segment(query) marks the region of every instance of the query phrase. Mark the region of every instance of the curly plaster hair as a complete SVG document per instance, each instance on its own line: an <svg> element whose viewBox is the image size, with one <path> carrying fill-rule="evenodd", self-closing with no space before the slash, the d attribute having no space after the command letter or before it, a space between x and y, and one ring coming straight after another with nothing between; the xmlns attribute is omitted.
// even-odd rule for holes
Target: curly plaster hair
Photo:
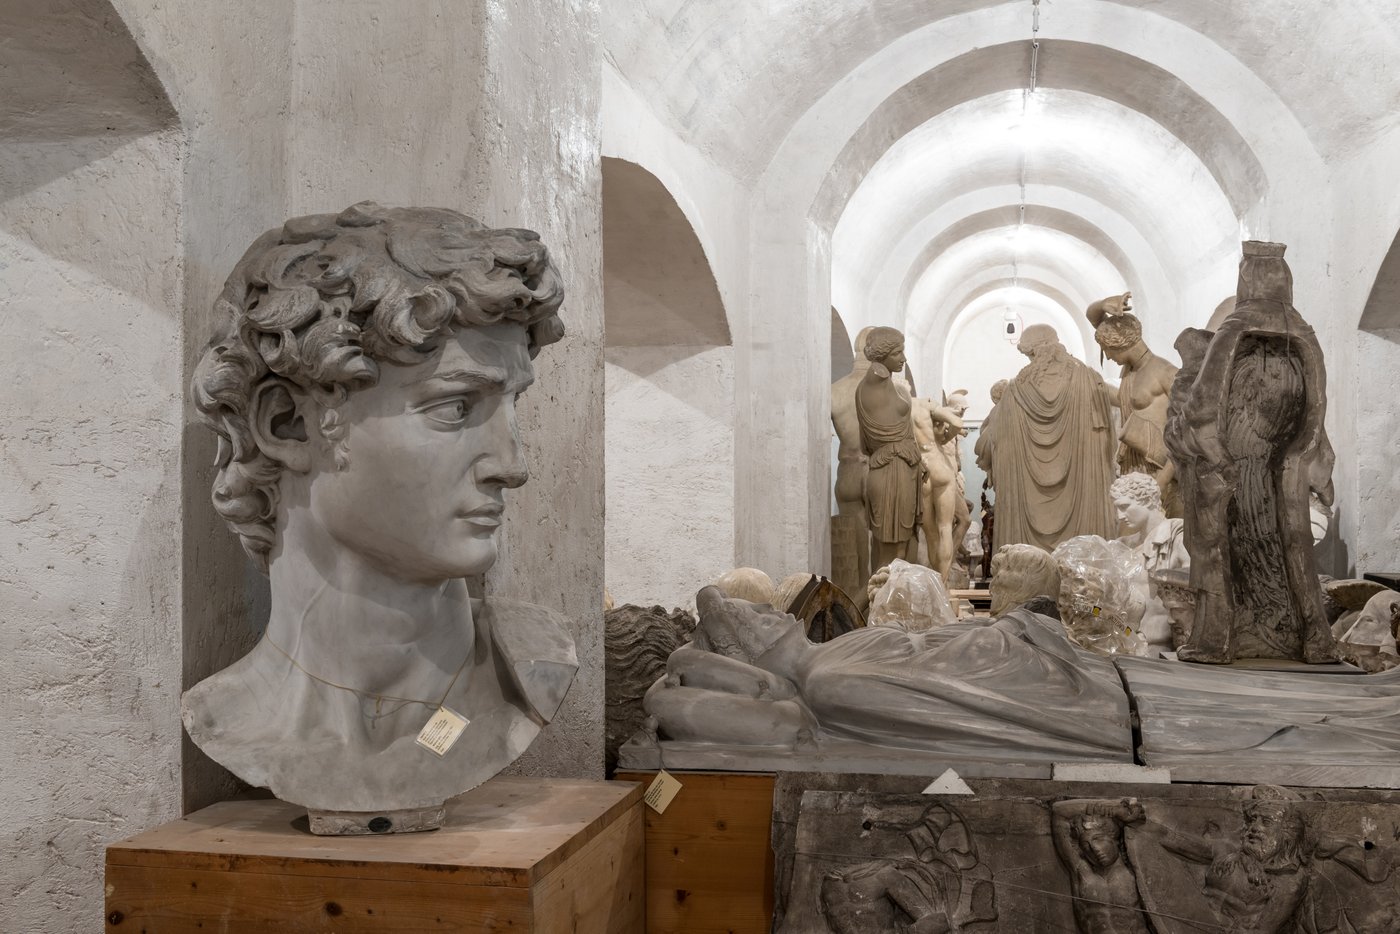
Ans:
<svg viewBox="0 0 1400 934"><path fill-rule="evenodd" d="M1124 313L1103 319L1095 328L1095 341L1105 349L1119 349L1131 347L1142 339L1142 326L1140 321L1134 314Z"/></svg>
<svg viewBox="0 0 1400 934"><path fill-rule="evenodd" d="M1110 486L1110 496L1115 499L1125 496L1149 509L1158 511L1162 509L1161 489L1156 479L1144 472L1132 472L1116 478Z"/></svg>
<svg viewBox="0 0 1400 934"><path fill-rule="evenodd" d="M871 329L867 336L864 349L866 358L873 362L882 362L887 358L904 347L904 335L895 328L885 327L876 327Z"/></svg>
<svg viewBox="0 0 1400 934"><path fill-rule="evenodd" d="M385 208L367 200L340 213L298 217L256 239L234 269L214 305L219 329L196 367L191 388L200 419L220 436L212 498L216 510L240 537L245 550L264 571L275 540L279 480L283 464L261 451L251 429L252 405L259 389L273 380L290 383L323 404L320 430L336 447L337 464L344 465L343 436L336 409L353 390L376 384L382 363L410 365L429 360L452 330L509 321L527 328L530 354L562 337L563 325L556 313L564 297L559 275L537 233L519 229L490 229L458 211L439 208Z"/></svg>

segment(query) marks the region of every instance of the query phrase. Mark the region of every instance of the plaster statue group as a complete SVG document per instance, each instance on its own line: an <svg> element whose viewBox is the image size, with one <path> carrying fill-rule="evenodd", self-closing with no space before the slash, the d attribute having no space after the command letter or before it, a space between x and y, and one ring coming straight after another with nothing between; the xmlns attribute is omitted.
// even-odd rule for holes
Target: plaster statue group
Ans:
<svg viewBox="0 0 1400 934"><path fill-rule="evenodd" d="M836 582L863 603L869 576L895 560L918 562L920 533L925 544L927 563L947 584L958 547L972 522L961 473L959 440L965 432L961 418L967 407L966 393L954 393L941 402L915 396L903 374L906 364L903 334L890 327L865 328L856 336L854 370L832 384L831 417L838 444L835 491L838 513L832 520L832 572Z"/></svg>
<svg viewBox="0 0 1400 934"><path fill-rule="evenodd" d="M519 756L560 706L577 666L573 643L557 613L501 598L473 599L464 578L484 573L496 560L506 492L525 484L528 475L516 431L515 400L534 381L533 357L564 333L558 314L564 291L544 244L529 230L492 230L453 210L385 207L363 201L336 215L298 217L258 238L234 269L215 305L219 328L195 371L192 388L200 418L220 436L213 504L271 580L272 606L264 636L243 659L192 687L183 698L183 721L194 743L243 780L311 810L313 830L335 832L426 829L441 823L443 801L484 782Z"/></svg>

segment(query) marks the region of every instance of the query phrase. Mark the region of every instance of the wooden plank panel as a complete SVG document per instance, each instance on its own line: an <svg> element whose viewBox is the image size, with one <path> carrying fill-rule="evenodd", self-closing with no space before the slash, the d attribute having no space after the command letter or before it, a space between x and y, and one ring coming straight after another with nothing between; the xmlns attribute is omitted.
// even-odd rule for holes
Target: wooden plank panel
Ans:
<svg viewBox="0 0 1400 934"><path fill-rule="evenodd" d="M272 799L223 802L108 847L108 865L183 868L288 875L357 878L372 874L374 878L529 888L589 842L642 798L642 786L621 782L498 777L449 804L448 826L429 833L347 837L317 837L307 832L304 809Z"/></svg>
<svg viewBox="0 0 1400 934"><path fill-rule="evenodd" d="M106 931L110 934L287 934L291 932L333 932L340 934L444 934L451 932L530 931L529 889L379 879L248 873L199 869L155 869L109 864L107 870Z"/></svg>
<svg viewBox="0 0 1400 934"><path fill-rule="evenodd" d="M553 873L532 888L535 930L541 932L572 932L576 934L641 934L645 929L645 834L643 806L639 803Z"/></svg>
<svg viewBox="0 0 1400 934"><path fill-rule="evenodd" d="M773 908L773 857L770 841L774 778L771 774L683 772L676 775L684 787L662 816L646 807L646 905L648 934L768 934ZM618 779L649 783L655 773L619 772Z"/></svg>

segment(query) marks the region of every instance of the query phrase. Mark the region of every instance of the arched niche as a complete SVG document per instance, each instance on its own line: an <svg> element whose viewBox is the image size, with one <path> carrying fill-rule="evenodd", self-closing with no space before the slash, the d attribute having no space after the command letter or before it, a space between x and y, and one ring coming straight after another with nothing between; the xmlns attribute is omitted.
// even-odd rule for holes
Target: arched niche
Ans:
<svg viewBox="0 0 1400 934"><path fill-rule="evenodd" d="M6 931L84 929L102 910L103 845L181 816L181 543L182 325L178 303L182 285L182 129L154 69L116 9L107 0L8 0L0 5L0 302L6 321L0 363L8 387L0 398L7 483L0 485L0 563L0 641L6 646L7 729L0 737L0 756L23 780L0 786L0 811L16 817L12 850L25 853L4 871L7 891L26 893L0 909Z"/></svg>
<svg viewBox="0 0 1400 934"><path fill-rule="evenodd" d="M1354 410L1357 477L1357 514L1351 524L1355 531L1355 565L1357 572L1381 570L1393 566L1400 551L1400 410L1395 400L1400 397L1400 232L1396 235L1375 279L1360 318L1357 338L1357 354Z"/></svg>
<svg viewBox="0 0 1400 934"><path fill-rule="evenodd" d="M634 163L606 156L602 161L605 338L607 347L678 346L720 346L731 344L729 324L713 273L700 241L679 205L656 176Z"/></svg>
<svg viewBox="0 0 1400 934"><path fill-rule="evenodd" d="M734 565L734 356L727 316L709 262L692 225L664 184L642 166L619 158L602 159L602 213L605 344L605 584L617 603L692 605L697 590Z"/></svg>

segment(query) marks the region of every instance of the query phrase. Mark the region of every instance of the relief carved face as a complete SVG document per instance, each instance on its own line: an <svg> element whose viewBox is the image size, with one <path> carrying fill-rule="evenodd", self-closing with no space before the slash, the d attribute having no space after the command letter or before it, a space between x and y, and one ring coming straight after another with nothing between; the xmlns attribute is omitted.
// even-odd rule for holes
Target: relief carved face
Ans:
<svg viewBox="0 0 1400 934"><path fill-rule="evenodd" d="M1284 853L1285 849L1296 843L1300 832L1296 816L1288 805L1280 802L1256 802L1245 810L1245 826L1242 844L1243 850L1266 864Z"/></svg>
<svg viewBox="0 0 1400 934"><path fill-rule="evenodd" d="M528 476L516 429L515 398L534 380L526 329L512 322L456 329L443 343L442 351L413 366L386 365L377 384L354 392L337 409L344 433L338 444L313 444L307 508L338 544L368 558L370 564L398 579L429 582L480 574L494 564L506 488L520 487Z"/></svg>
<svg viewBox="0 0 1400 934"><path fill-rule="evenodd" d="M1085 819L1076 828L1076 837L1081 854L1097 869L1104 870L1116 863L1121 857L1117 836L1117 828L1114 822L1105 820Z"/></svg>

